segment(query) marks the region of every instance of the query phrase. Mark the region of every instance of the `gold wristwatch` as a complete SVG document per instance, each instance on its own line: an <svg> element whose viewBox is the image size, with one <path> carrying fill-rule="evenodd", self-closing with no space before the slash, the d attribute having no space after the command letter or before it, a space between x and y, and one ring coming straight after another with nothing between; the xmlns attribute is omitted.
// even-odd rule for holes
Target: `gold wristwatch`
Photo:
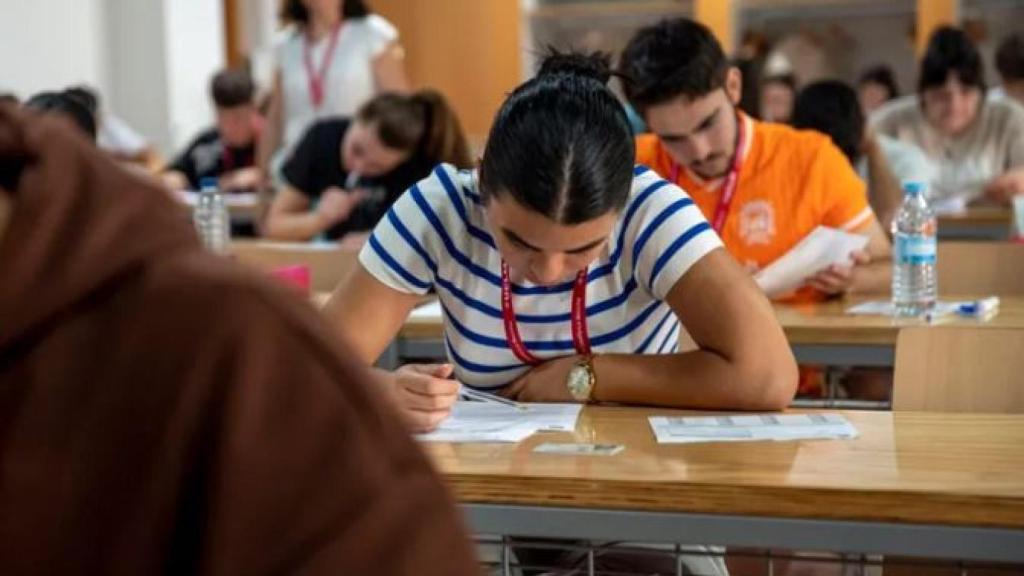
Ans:
<svg viewBox="0 0 1024 576"><path fill-rule="evenodd" d="M569 371L566 380L566 385L570 395L576 400L584 403L591 402L596 381L592 357L582 357Z"/></svg>

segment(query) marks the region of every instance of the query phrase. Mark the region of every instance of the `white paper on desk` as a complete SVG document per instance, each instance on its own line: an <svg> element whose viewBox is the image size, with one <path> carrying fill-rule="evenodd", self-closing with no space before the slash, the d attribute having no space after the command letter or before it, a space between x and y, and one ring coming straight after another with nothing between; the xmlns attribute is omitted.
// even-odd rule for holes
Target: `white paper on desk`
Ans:
<svg viewBox="0 0 1024 576"><path fill-rule="evenodd" d="M410 314L409 318L426 319L440 319L442 316L442 308L439 300L434 300L430 302L414 308Z"/></svg>
<svg viewBox="0 0 1024 576"><path fill-rule="evenodd" d="M858 432L842 415L833 413L816 414L760 414L700 417L649 417L650 424L659 444L669 444L715 442L762 441L766 440L781 441L819 439L842 439L857 438Z"/></svg>
<svg viewBox="0 0 1024 576"><path fill-rule="evenodd" d="M880 316L884 316L891 317L895 316L895 310L891 301L867 301L845 309L845 313L849 315ZM955 314L961 305L967 304L971 301L941 301L936 303L931 312L932 317L938 317Z"/></svg>
<svg viewBox="0 0 1024 576"><path fill-rule="evenodd" d="M435 431L417 437L423 441L448 442L456 443L465 442L518 442L536 432L549 431L570 431L574 430L582 405L575 404L520 403L518 407L495 403L472 401L458 401L453 408L452 413Z"/></svg>
<svg viewBox="0 0 1024 576"><path fill-rule="evenodd" d="M259 202L258 194L250 192L241 192L237 193L227 193L221 194L226 206L240 208L252 208L257 206ZM199 193L190 191L185 191L180 194L186 204L194 208L198 203Z"/></svg>
<svg viewBox="0 0 1024 576"><path fill-rule="evenodd" d="M801 287L807 278L831 265L838 264L850 265L850 252L863 249L868 243L867 235L853 234L834 228L818 226L787 253L756 274L754 279L769 297L780 297Z"/></svg>

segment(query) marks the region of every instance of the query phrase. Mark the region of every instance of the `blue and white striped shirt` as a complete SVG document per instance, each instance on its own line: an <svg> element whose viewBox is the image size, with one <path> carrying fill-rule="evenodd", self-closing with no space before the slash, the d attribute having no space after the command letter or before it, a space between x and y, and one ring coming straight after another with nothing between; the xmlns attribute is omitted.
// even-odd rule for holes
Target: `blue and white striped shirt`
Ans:
<svg viewBox="0 0 1024 576"><path fill-rule="evenodd" d="M474 173L444 165L404 194L376 227L358 257L366 270L379 281L399 291L418 295L436 290L443 308L446 348L460 382L481 389L496 389L512 382L530 367L517 360L506 342L501 309L501 258L487 226ZM588 329L593 353L665 353L675 351L681 326L664 298L692 265L722 243L687 194L646 168L636 167L630 196L614 228L612 239L588 269L587 302ZM569 321L573 281L553 286L513 284L516 318L525 345L537 358L546 359L575 354Z"/></svg>

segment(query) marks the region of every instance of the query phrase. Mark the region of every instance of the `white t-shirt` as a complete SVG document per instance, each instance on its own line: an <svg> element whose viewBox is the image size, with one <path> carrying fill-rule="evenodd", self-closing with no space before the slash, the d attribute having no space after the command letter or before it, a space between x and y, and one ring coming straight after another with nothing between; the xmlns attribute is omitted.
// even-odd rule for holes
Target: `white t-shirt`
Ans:
<svg viewBox="0 0 1024 576"><path fill-rule="evenodd" d="M305 35L297 29L286 37L277 49L277 61L282 83L284 130L283 146L287 153L313 122L323 118L354 115L358 108L376 93L372 62L392 43L398 39L398 32L392 24L378 15L371 15L364 18L347 19L343 22L324 82L323 100L319 108L314 108L311 97L309 79L305 62ZM332 37L328 33L311 46L311 59L313 70L319 74Z"/></svg>
<svg viewBox="0 0 1024 576"><path fill-rule="evenodd" d="M967 202L980 198L986 185L992 180L1013 168L1024 166L1024 108L1006 100L998 101L984 101L973 123L965 132L954 138L943 135L933 128L924 115L917 95L909 95L888 103L873 114L871 123L877 132L917 146L925 153L934 170L930 190L931 198L938 202L960 201Z"/></svg>
<svg viewBox="0 0 1024 576"><path fill-rule="evenodd" d="M358 257L364 268L381 282L403 293L422 294L435 290L442 304L446 349L460 381L475 388L494 389L509 384L528 369L513 353L506 342L501 310L501 259L487 226L474 172L460 171L445 165L405 193L377 226ZM722 244L690 197L646 167L636 167L631 193L603 253L588 267L587 304L588 331L593 353L674 353L682 327L664 298L693 264ZM570 323L572 281L557 286L513 285L514 308L524 345L538 358L547 359L575 354Z"/></svg>

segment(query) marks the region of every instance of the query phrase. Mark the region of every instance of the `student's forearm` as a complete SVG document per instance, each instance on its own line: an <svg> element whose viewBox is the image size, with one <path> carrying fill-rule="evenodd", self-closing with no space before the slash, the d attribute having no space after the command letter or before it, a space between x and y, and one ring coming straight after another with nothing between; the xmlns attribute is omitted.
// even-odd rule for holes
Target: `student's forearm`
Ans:
<svg viewBox="0 0 1024 576"><path fill-rule="evenodd" d="M598 355L593 359L596 382L594 397L597 401L681 408L708 409L779 410L788 405L796 391L797 377L791 353L783 356L765 354L748 362L736 363L710 351L699 350L684 353L661 355L621 354Z"/></svg>
<svg viewBox="0 0 1024 576"><path fill-rule="evenodd" d="M272 214L267 221L266 233L269 238L277 240L290 241L308 241L329 228L330 224L323 220L318 212L310 212L291 214Z"/></svg>
<svg viewBox="0 0 1024 576"><path fill-rule="evenodd" d="M883 294L891 291L892 265L891 257L875 260L868 264L855 268L853 282L849 293L854 294Z"/></svg>

